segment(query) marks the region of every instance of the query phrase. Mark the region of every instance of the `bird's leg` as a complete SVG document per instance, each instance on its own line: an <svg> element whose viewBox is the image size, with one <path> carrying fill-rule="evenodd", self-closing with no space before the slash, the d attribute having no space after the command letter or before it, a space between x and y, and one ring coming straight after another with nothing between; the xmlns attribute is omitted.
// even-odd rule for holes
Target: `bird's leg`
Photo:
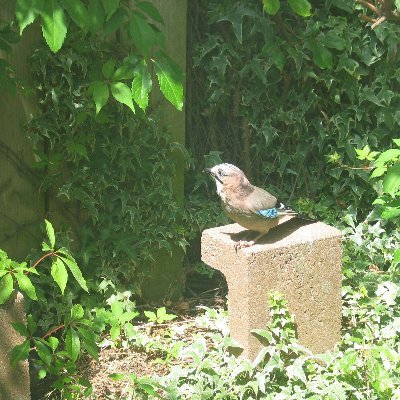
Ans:
<svg viewBox="0 0 400 400"><path fill-rule="evenodd" d="M238 249L250 247L252 246L267 233L268 233L269 229L268 231L259 233L254 240L248 241L244 240L240 240L236 243L235 244L235 250L237 253ZM248 236L248 234L245 235Z"/></svg>

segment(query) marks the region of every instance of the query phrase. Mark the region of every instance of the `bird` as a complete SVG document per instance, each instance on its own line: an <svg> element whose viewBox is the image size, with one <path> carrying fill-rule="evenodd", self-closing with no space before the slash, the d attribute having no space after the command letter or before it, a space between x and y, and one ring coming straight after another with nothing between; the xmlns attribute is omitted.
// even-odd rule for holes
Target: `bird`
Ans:
<svg viewBox="0 0 400 400"><path fill-rule="evenodd" d="M207 173L215 180L217 192L221 200L222 207L229 218L248 230L260 233L253 241L239 241L235 246L236 250L243 247L248 247L253 245L272 228L276 226L283 217L290 216L297 216L298 213L286 206L274 196L265 190L250 183L243 171L234 165L227 163L222 163L210 168L206 168L203 172Z"/></svg>

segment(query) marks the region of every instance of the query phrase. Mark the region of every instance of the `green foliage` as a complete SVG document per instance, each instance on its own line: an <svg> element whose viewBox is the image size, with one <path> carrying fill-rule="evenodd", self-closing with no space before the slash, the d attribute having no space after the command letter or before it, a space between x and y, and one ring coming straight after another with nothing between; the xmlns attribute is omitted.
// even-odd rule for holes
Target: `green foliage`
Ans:
<svg viewBox="0 0 400 400"><path fill-rule="evenodd" d="M399 24L387 22L381 24L374 30L366 29L354 11L351 3L326 1L313 5L313 14L308 18L300 18L289 12L280 12L274 17L261 13L259 1L248 0L235 5L214 1L202 3L203 10L207 10L208 19L193 17L192 41L196 44L192 74L196 83L189 88L196 115L190 128L191 136L187 142L198 164L204 164L203 155L219 151L223 160L232 162L242 168L255 184L263 186L281 198L297 203L299 210L307 202L308 212L318 218L330 221L330 213L337 215L352 206L358 211L358 221L364 220L369 211L374 195L368 175L368 169L352 169L359 164L353 147L389 148L393 134L399 127L398 109L400 104L398 70L400 56L395 49L400 30ZM274 13L277 9L277 2L266 2ZM281 1L281 10L287 4ZM327 163L327 157L334 163Z"/></svg>
<svg viewBox="0 0 400 400"><path fill-rule="evenodd" d="M158 324L162 324L166 322L170 321L176 318L177 316L172 314L168 314L165 307L162 307L158 309L157 308L156 312L150 311L145 311L144 313L147 318L148 318L149 322L154 322Z"/></svg>
<svg viewBox="0 0 400 400"><path fill-rule="evenodd" d="M0 94L3 90L7 90L11 93L15 93L16 89L16 84L18 81L15 76L14 69L10 63L4 57L0 57ZM19 36L17 32L15 32L14 26L12 22L0 22L0 50L5 54L9 54L12 50L12 45L19 41Z"/></svg>
<svg viewBox="0 0 400 400"><path fill-rule="evenodd" d="M126 34L129 38L126 44L129 50L125 49L126 61L118 68L125 70L125 74L112 73L117 60L113 58L103 65L103 76L95 75L90 78L89 92L93 95L97 114L108 101L110 91L115 99L135 112L134 102L145 111L147 107L152 84L151 72L149 68L148 61L154 64L156 74L163 94L177 109L181 110L183 103L183 78L179 67L165 54L165 37L155 23L163 25L163 20L157 8L149 2L141 1L130 2L126 0L119 0L111 2L103 0L92 0L88 1L74 0L16 0L16 17L22 34L25 28L38 19L41 25L44 39L52 52L57 53L65 44L68 40L68 36L74 36L73 31L78 27L81 40L106 41L117 31L121 34ZM134 78L132 82L128 84L124 81Z"/></svg>
<svg viewBox="0 0 400 400"><path fill-rule="evenodd" d="M162 127L155 112L146 116L138 109L136 115L120 105L121 100L134 107L128 97L128 85L110 84L111 89L100 80L90 86L90 97L85 89L88 82L94 74L121 79L131 77L136 68L127 69L128 61L121 60L116 62L112 55L122 50L114 43L98 42L76 37L71 43L65 43L63 48L55 55L47 49L39 49L31 59L32 66L41 106L41 114L30 121L27 131L37 153L37 168L43 172L44 188L54 190L60 197L60 208L64 208L66 200L70 205L77 201L78 210L74 213L72 209L67 221L74 229L80 263L85 271L90 271L93 280L108 278L119 284L128 278L134 282L133 292L139 295L142 280L157 248L171 251L171 243L175 242L184 248L186 244L185 235L190 234L190 228L182 223L183 213L175 200L172 179L175 171L170 157L176 147ZM149 88L151 81L142 75L147 73L142 62L140 69L145 88ZM63 279L63 268L61 264L54 264L54 269L60 276L60 284ZM73 272L67 256L60 260ZM145 108L146 97L142 93L140 107ZM110 93L119 101L110 101ZM48 145L49 150L45 153L41 150ZM91 100L91 95L95 100L95 106ZM160 198L164 202L160 208Z"/></svg>

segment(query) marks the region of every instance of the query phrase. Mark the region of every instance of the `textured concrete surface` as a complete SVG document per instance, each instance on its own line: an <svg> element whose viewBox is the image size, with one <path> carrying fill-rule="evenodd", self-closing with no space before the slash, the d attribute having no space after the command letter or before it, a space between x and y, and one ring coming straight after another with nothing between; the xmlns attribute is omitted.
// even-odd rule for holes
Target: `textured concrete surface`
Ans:
<svg viewBox="0 0 400 400"><path fill-rule="evenodd" d="M23 296L19 293L15 300L4 305L0 305L0 400L30 400L30 386L28 361L18 363L16 367L12 367L10 361L10 351L16 345L21 343L23 339L13 328L11 324L14 322L25 321L25 316L23 304Z"/></svg>
<svg viewBox="0 0 400 400"><path fill-rule="evenodd" d="M250 333L251 329L264 328L268 322L269 316L267 299L270 291L276 290L284 294L289 310L294 316L300 343L315 353L320 353L333 348L340 338L341 322L341 297L342 257L341 234L337 229L320 222L308 222L297 219L290 219L272 230L262 238L260 242L250 247L235 251L234 245L240 239L250 240L249 232L237 224L233 224L205 230L202 235L202 260L210 266L220 271L225 275L228 286L228 302L229 324L232 336L244 347L243 355L253 359L261 348L258 340Z"/></svg>

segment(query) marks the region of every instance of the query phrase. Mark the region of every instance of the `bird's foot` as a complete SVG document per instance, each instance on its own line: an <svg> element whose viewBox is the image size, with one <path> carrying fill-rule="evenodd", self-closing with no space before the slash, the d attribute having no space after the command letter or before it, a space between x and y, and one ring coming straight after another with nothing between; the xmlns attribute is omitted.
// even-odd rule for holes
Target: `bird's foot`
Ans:
<svg viewBox="0 0 400 400"><path fill-rule="evenodd" d="M236 242L234 247L236 252L240 249L250 247L254 245L256 243L253 241L247 241L241 240L237 242Z"/></svg>

